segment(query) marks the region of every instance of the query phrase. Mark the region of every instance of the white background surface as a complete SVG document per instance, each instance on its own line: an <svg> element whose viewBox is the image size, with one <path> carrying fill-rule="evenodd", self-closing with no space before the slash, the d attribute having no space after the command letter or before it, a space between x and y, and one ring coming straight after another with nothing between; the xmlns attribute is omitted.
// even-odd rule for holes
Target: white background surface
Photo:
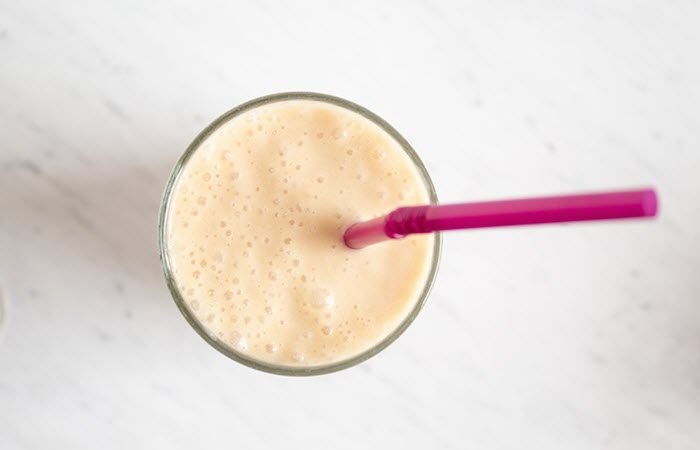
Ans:
<svg viewBox="0 0 700 450"><path fill-rule="evenodd" d="M10 310L0 346L0 448L4 450L75 448L284 448L700 449L700 86L700 3L696 1L606 1L354 2L332 7L323 2L67 1L0 1L0 286ZM446 235L442 266L433 295L413 326L389 349L363 365L325 377L293 379L259 373L224 358L199 338L181 317L164 286L156 253L156 216L161 192L172 165L196 133L222 112L255 96L286 90L312 90L338 95L362 104L390 121L424 157L443 202L655 184L662 199L661 217L654 221L474 231Z"/></svg>

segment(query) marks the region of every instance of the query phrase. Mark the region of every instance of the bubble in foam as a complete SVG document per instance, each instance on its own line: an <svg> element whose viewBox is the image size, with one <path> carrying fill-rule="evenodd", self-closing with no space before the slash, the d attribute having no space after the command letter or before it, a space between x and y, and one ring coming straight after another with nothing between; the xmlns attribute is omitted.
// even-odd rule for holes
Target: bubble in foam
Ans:
<svg viewBox="0 0 700 450"><path fill-rule="evenodd" d="M244 352L248 350L248 343L246 338L237 331L233 330L229 335L229 342L232 347L237 350Z"/></svg>
<svg viewBox="0 0 700 450"><path fill-rule="evenodd" d="M348 132L346 129L342 128L336 128L332 130L332 137L336 140L338 140L342 138L346 138L348 136Z"/></svg>
<svg viewBox="0 0 700 450"><path fill-rule="evenodd" d="M379 161L383 160L386 156L386 154L383 150L379 149L373 149L371 152L371 154L372 158L378 161Z"/></svg>
<svg viewBox="0 0 700 450"><path fill-rule="evenodd" d="M324 288L316 288L311 291L310 295L309 302L313 307L318 308L328 309L332 308L335 304L335 300L333 292L328 289Z"/></svg>
<svg viewBox="0 0 700 450"><path fill-rule="evenodd" d="M278 352L279 348L279 346L275 344L269 343L265 345L265 349L267 353L273 354Z"/></svg>
<svg viewBox="0 0 700 450"><path fill-rule="evenodd" d="M200 306L199 301L195 300L193 300L190 302L190 306L193 311L198 311Z"/></svg>
<svg viewBox="0 0 700 450"><path fill-rule="evenodd" d="M299 363L304 362L306 358L303 352L296 351L292 353L292 360Z"/></svg>
<svg viewBox="0 0 700 450"><path fill-rule="evenodd" d="M324 335L328 336L332 334L333 332L333 328L329 326L323 326L321 330Z"/></svg>
<svg viewBox="0 0 700 450"><path fill-rule="evenodd" d="M208 173L206 173L202 175L202 179L206 182L207 182L211 180L211 174L207 172Z"/></svg>
<svg viewBox="0 0 700 450"><path fill-rule="evenodd" d="M270 271L268 274L268 278L271 280L275 280L277 279L277 275L274 271Z"/></svg>

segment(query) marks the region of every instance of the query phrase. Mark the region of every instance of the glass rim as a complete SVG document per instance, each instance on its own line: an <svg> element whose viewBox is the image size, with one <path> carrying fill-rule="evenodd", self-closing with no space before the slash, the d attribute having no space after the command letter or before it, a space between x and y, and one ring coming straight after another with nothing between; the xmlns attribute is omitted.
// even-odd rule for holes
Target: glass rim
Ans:
<svg viewBox="0 0 700 450"><path fill-rule="evenodd" d="M429 194L430 203L437 204L437 193L426 168L416 152L399 132L380 117L362 106L335 96L312 92L284 92L259 97L239 105L224 113L209 124L192 141L176 163L168 179L161 202L158 223L158 247L161 266L169 290L177 307L191 327L210 345L224 355L243 365L268 373L291 376L306 376L327 374L348 368L363 362L377 354L394 342L403 333L419 314L427 300L437 275L442 247L442 238L440 233L435 233L432 258L430 271L420 295L412 309L394 329L379 342L366 350L343 360L309 367L284 365L259 360L237 351L207 332L205 327L189 309L177 286L171 268L169 255L167 249L167 234L169 210L173 189L188 161L205 140L215 133L220 127L238 115L261 106L273 103L292 100L310 100L328 103L359 114L374 123L393 138L407 155L418 171Z"/></svg>

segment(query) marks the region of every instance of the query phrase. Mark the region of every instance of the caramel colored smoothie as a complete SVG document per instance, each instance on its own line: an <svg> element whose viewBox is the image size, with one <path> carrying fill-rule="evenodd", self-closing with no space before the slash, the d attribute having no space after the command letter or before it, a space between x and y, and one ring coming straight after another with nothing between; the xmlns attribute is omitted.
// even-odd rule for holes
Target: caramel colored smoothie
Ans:
<svg viewBox="0 0 700 450"><path fill-rule="evenodd" d="M190 155L174 184L166 211L165 244L171 275L187 310L213 340L246 360L279 367L322 367L348 360L380 344L404 322L419 301L430 276L436 237L422 234L357 250L348 249L342 242L343 231L354 222L382 215L399 206L429 203L429 191L419 171L398 142L382 128L357 112L321 100L295 99L262 104L233 116L208 135Z"/></svg>

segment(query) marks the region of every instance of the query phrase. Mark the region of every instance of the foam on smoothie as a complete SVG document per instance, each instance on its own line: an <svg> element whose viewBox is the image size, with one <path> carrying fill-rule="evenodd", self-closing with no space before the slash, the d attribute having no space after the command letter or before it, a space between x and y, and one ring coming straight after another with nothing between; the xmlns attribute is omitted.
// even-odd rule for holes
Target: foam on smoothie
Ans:
<svg viewBox="0 0 700 450"><path fill-rule="evenodd" d="M323 102L311 100L288 100L257 107L229 120L208 137L192 155L178 178L170 202L167 235L167 248L174 277L185 303L209 334L237 352L262 361L291 366L319 366L347 359L377 345L403 321L418 301L430 270L434 239L431 235L413 236L400 241L382 243L360 250L350 250L342 243L342 233L349 224L382 215L399 206L428 203L428 192L418 172L398 143L379 126L355 112Z"/></svg>

